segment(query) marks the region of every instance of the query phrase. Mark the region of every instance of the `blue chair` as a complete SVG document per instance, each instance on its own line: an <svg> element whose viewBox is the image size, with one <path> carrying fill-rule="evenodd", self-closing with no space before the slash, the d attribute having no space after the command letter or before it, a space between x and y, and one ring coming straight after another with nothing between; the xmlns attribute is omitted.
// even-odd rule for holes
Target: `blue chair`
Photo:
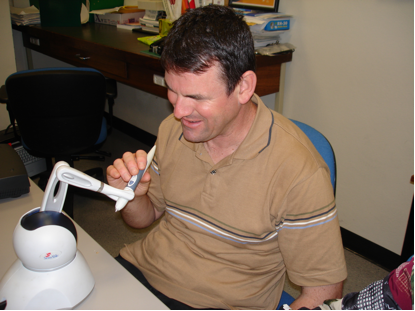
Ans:
<svg viewBox="0 0 415 311"><path fill-rule="evenodd" d="M281 296L280 301L277 307L277 310L281 309L281 307L285 304L290 305L294 302L295 298L291 296L291 295L284 291L283 292Z"/></svg>
<svg viewBox="0 0 415 311"><path fill-rule="evenodd" d="M304 132L313 144L317 150L323 158L328 166L330 170L330 175L331 181L333 188L334 194L336 194L336 173L337 175L336 161L334 151L331 145L324 135L323 135L318 131L310 126L301 122L294 120L290 120L295 124Z"/></svg>
<svg viewBox="0 0 415 311"><path fill-rule="evenodd" d="M333 187L334 195L336 192L336 176L337 172L336 167L336 161L334 152L331 145L327 139L318 131L310 126L301 122L294 120L290 120L295 124L304 132L313 144L317 150L323 158L328 166L330 170L330 174L331 182ZM290 305L295 299L290 295L287 292L283 291L277 310L281 308L283 304Z"/></svg>
<svg viewBox="0 0 415 311"><path fill-rule="evenodd" d="M12 124L16 119L18 126L18 134L23 146L30 154L47 159L49 173L39 182L40 186L46 186L47 180L52 169L52 157L57 161L66 161L70 166L74 166L73 161L83 158L99 160L105 160L102 155L87 157L82 155L98 150L107 137L107 124L104 115L104 111L106 100L106 79L98 70L87 68L45 68L40 69L21 71L14 73L7 78L1 93L6 98L1 98L0 102L6 102ZM64 209L73 218L72 199L69 189ZM91 175L97 175L101 179L104 173L101 167L84 172Z"/></svg>

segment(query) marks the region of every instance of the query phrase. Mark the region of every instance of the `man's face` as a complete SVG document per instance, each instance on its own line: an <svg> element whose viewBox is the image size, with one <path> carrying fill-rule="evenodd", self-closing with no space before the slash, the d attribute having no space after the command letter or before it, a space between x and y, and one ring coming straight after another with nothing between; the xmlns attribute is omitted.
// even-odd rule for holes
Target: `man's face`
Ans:
<svg viewBox="0 0 415 311"><path fill-rule="evenodd" d="M226 85L220 77L220 72L217 66L215 65L202 74L195 74L189 73L177 74L173 72L165 72L165 80L168 87L168 98L174 108L174 116L181 121L184 136L188 141L195 142L206 142L210 140L217 139L231 135L235 129L236 124L235 120L239 112L240 106L238 102L237 93L238 87L228 96L226 92Z"/></svg>

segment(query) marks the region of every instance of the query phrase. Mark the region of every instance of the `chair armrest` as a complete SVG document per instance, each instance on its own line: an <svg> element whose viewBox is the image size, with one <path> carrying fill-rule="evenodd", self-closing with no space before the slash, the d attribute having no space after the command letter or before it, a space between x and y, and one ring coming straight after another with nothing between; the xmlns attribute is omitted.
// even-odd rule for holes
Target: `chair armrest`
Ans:
<svg viewBox="0 0 415 311"><path fill-rule="evenodd" d="M0 89L0 103L4 103L7 104L8 102L8 98L7 91L5 85L2 85Z"/></svg>

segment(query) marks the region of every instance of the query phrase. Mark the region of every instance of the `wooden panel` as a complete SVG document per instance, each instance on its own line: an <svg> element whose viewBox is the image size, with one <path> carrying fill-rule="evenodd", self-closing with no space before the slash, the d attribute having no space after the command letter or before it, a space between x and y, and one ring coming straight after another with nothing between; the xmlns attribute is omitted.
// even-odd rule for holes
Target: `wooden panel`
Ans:
<svg viewBox="0 0 415 311"><path fill-rule="evenodd" d="M63 60L67 60L77 64L77 66L82 66L94 68L103 72L111 73L113 75L118 76L124 78L128 78L127 71L127 66L126 62L117 59L111 58L106 56L101 53L92 52L91 50L83 50L71 46L58 44L53 41L50 45L51 50L56 57L58 57ZM53 54L50 51L48 55Z"/></svg>
<svg viewBox="0 0 415 311"><path fill-rule="evenodd" d="M164 77L164 71L157 71L151 68L144 67L140 65L129 64L129 81L132 82L128 84L132 86L140 85L140 88L152 94L165 98L167 98L167 88L154 84L153 80L153 76L156 75Z"/></svg>
<svg viewBox="0 0 415 311"><path fill-rule="evenodd" d="M281 65L279 64L275 66L262 66L257 69L257 86L255 92L257 95L262 96L274 93L279 92L280 77L280 73Z"/></svg>
<svg viewBox="0 0 415 311"><path fill-rule="evenodd" d="M292 60L292 52L285 54L281 54L274 56L269 56L257 55L256 58L256 71L258 80L257 83L257 87L255 92L260 96L262 96L274 93L279 92L281 68L281 64Z"/></svg>

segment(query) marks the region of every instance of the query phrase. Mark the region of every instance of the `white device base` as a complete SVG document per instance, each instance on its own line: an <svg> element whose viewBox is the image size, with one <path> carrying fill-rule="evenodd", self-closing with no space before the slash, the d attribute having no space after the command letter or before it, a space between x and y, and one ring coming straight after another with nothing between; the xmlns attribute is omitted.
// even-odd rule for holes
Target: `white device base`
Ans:
<svg viewBox="0 0 415 311"><path fill-rule="evenodd" d="M95 282L92 274L88 265L80 251L78 250L74 259L71 263L64 267L54 271L48 272L35 272L24 267L21 261L18 258L2 278L0 284L0 301L8 300L6 309L56 309L72 309L86 298L94 288Z"/></svg>

